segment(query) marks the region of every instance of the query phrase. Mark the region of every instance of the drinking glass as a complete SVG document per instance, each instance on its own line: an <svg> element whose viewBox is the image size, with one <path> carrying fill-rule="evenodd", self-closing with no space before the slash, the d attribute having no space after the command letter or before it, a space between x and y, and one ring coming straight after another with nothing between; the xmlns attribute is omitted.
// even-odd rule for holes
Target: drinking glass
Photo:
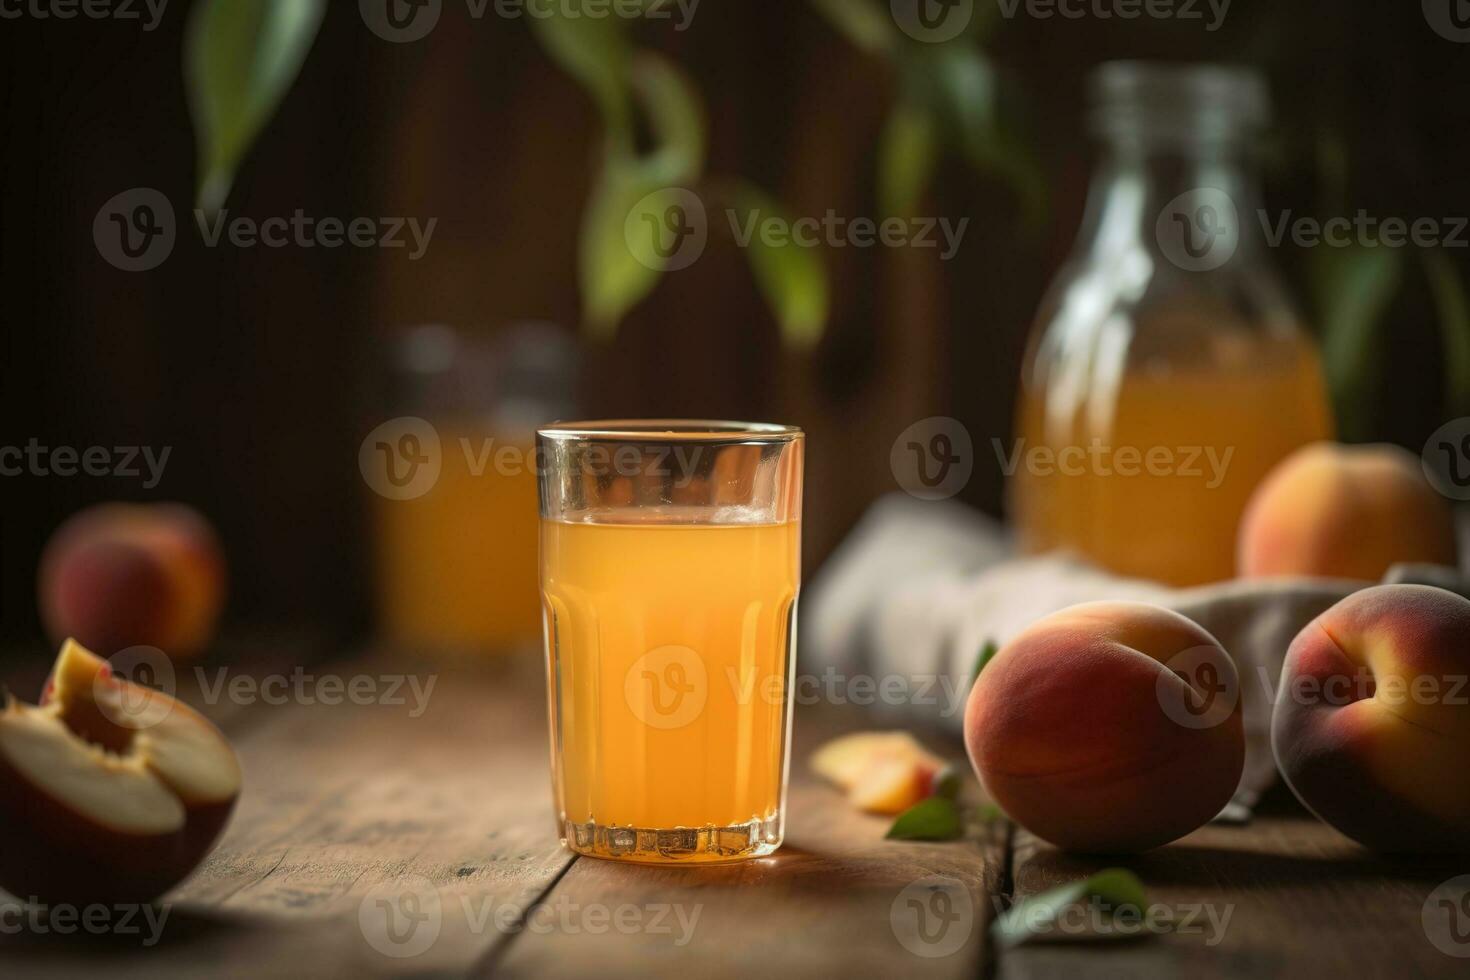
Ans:
<svg viewBox="0 0 1470 980"><path fill-rule="evenodd" d="M647 863L736 861L770 854L783 839L799 572L804 434L794 427L733 422L644 420L562 423L538 430L541 541L540 565L547 661L555 807L562 843L579 854Z"/></svg>

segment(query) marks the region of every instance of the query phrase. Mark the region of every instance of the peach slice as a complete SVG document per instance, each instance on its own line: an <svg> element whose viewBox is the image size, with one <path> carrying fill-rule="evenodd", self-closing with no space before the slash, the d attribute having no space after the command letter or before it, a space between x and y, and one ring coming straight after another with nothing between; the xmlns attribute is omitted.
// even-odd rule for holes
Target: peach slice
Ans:
<svg viewBox="0 0 1470 980"><path fill-rule="evenodd" d="M849 801L863 811L886 814L899 813L932 794L946 765L944 761L930 753L909 733L900 731L886 732L860 732L838 737L826 743L812 755L812 770L848 792Z"/></svg>
<svg viewBox="0 0 1470 980"><path fill-rule="evenodd" d="M915 759L899 757L880 758L849 790L849 800L856 807L866 812L881 814L899 814L931 795L934 771Z"/></svg>

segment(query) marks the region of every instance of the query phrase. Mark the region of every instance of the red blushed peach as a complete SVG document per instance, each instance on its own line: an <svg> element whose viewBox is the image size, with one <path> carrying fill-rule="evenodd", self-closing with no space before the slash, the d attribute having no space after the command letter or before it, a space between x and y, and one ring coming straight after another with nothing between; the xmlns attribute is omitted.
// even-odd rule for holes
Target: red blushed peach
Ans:
<svg viewBox="0 0 1470 980"><path fill-rule="evenodd" d="M217 538L205 519L187 506L175 504L140 505L104 504L80 512L60 527L49 542L40 564L39 591L43 620L56 640L71 636L108 656L133 645L152 645L181 660L199 653L211 638L224 599L225 566Z"/></svg>
<svg viewBox="0 0 1470 980"><path fill-rule="evenodd" d="M1419 459L1397 446L1382 445L1351 447L1330 443L1317 443L1301 448L1276 466L1255 490L1241 521L1238 543L1238 567L1241 577L1302 576L1348 578L1379 581L1394 563L1411 562L1453 565L1457 561L1453 517L1448 502L1425 481Z"/></svg>
<svg viewBox="0 0 1470 980"><path fill-rule="evenodd" d="M1070 607L1038 621L1007 644L982 671L967 702L965 733L969 756L988 794L1010 817L1040 837L1066 850L1097 853L1135 853L1171 842L1212 819L1233 796L1243 769L1244 743L1237 674L1233 662L1208 632L1180 614L1142 603L1099 602Z"/></svg>
<svg viewBox="0 0 1470 980"><path fill-rule="evenodd" d="M1302 630L1288 650L1273 716L1272 741L1279 768L1297 797L1323 820L1364 845L1380 851L1454 852L1470 850L1470 633L1470 601L1446 591L1425 586L1393 585L1366 589L1341 600Z"/></svg>

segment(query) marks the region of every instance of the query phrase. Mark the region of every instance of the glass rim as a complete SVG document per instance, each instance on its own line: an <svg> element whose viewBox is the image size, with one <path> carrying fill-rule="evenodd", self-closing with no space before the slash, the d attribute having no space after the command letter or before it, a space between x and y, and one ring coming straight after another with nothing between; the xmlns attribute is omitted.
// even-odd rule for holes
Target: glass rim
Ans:
<svg viewBox="0 0 1470 980"><path fill-rule="evenodd" d="M660 418L656 419L616 419L560 421L537 427L537 437L554 440L724 442L789 442L804 438L804 432L800 427L780 424L721 420Z"/></svg>

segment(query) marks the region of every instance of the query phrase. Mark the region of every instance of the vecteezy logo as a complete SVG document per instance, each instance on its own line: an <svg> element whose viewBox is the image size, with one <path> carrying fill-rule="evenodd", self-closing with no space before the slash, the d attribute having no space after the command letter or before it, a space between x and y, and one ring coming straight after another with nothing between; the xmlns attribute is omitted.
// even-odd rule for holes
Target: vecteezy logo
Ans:
<svg viewBox="0 0 1470 980"><path fill-rule="evenodd" d="M359 0L359 8L363 21L373 33L385 40L395 43L407 43L421 40L437 25L442 11L442 0Z"/></svg>
<svg viewBox="0 0 1470 980"><path fill-rule="evenodd" d="M707 670L702 659L691 647L668 645L654 649L632 664L625 675L624 690L626 702L634 715L647 726L663 730L677 729L688 725L703 712L708 692Z"/></svg>
<svg viewBox="0 0 1470 980"><path fill-rule="evenodd" d="M1440 440L1436 445L1445 459L1450 481L1458 488L1470 487L1470 473L1462 472L1462 465L1470 456L1470 436L1461 438L1458 443L1447 439Z"/></svg>
<svg viewBox="0 0 1470 980"><path fill-rule="evenodd" d="M359 927L369 945L383 955L393 958L415 957L427 951L439 938L443 920L441 896L431 881L421 876L411 876L398 881L379 884L369 891L359 906Z"/></svg>
<svg viewBox="0 0 1470 980"><path fill-rule="evenodd" d="M968 887L958 880L942 876L930 876L909 884L896 897L890 907L890 925L895 936L905 949L919 957L934 958L952 955L965 945L973 931L974 919L973 901Z"/></svg>
<svg viewBox="0 0 1470 980"><path fill-rule="evenodd" d="M1461 875L1443 882L1430 893L1421 910L1421 924L1426 936L1437 949L1449 956L1459 958L1470 958L1470 875Z"/></svg>
<svg viewBox="0 0 1470 980"><path fill-rule="evenodd" d="M172 712L176 687L175 671L171 660L164 651L152 646L141 645L123 648L107 658L107 667L93 678L93 698L102 714L116 725L136 731L148 729L164 721Z"/></svg>
<svg viewBox="0 0 1470 980"><path fill-rule="evenodd" d="M624 237L631 255L643 266L663 271L672 271L688 267L701 256L707 244L708 228L707 214L701 199L691 191L681 188L664 188L644 196L630 210L624 223Z"/></svg>
<svg viewBox="0 0 1470 980"><path fill-rule="evenodd" d="M1234 254L1239 246L1240 232L1238 213L1233 200L1226 192L1217 188L1201 187L1177 196L1163 208L1156 222L1156 237L1165 256L1179 268L1193 272L1209 271L1223 266Z"/></svg>
<svg viewBox="0 0 1470 980"><path fill-rule="evenodd" d="M1422 7L1426 20L1434 31L1448 40L1462 43L1470 42L1470 0L1422 0Z"/></svg>
<svg viewBox="0 0 1470 980"><path fill-rule="evenodd" d="M1455 500L1470 500L1470 417L1461 417L1446 423L1434 432L1425 444L1422 454L1422 467L1431 485L1443 495Z"/></svg>
<svg viewBox="0 0 1470 980"><path fill-rule="evenodd" d="M1170 658L1165 665L1166 671L1160 673L1156 686L1159 703L1167 716L1182 727L1197 729L1212 728L1228 720L1235 711L1239 696L1238 678L1230 664L1214 646L1206 644L1188 648Z"/></svg>
<svg viewBox="0 0 1470 980"><path fill-rule="evenodd" d="M896 439L890 452L890 466L896 480L905 491L920 499L935 500L954 496L967 485L973 470L974 457L973 444L967 429L957 420L947 417L931 417L909 426Z"/></svg>
<svg viewBox="0 0 1470 980"><path fill-rule="evenodd" d="M373 491L386 498L394 500L417 499L432 490L440 476L442 461L440 438L434 426L425 420L417 417L397 417L378 426L364 438L359 451L359 468L366 483Z"/></svg>
<svg viewBox="0 0 1470 980"><path fill-rule="evenodd" d="M911 37L922 42L939 43L950 41L959 35L969 26L974 14L974 0L891 0L890 7L893 18L900 28Z"/></svg>
<svg viewBox="0 0 1470 980"><path fill-rule="evenodd" d="M931 437L927 447L919 441L911 440L906 444L906 448L913 452L915 465L920 483L925 487L931 489L939 487L951 471L952 466L960 462L960 457L953 453L953 445L948 435L943 433L937 433ZM931 457L938 468L931 474L928 463Z"/></svg>
<svg viewBox="0 0 1470 980"><path fill-rule="evenodd" d="M147 271L160 265L170 256L176 241L176 222L172 205L166 196L154 188L138 187L119 193L107 201L96 214L93 226L94 241L101 256L114 267L130 272Z"/></svg>

